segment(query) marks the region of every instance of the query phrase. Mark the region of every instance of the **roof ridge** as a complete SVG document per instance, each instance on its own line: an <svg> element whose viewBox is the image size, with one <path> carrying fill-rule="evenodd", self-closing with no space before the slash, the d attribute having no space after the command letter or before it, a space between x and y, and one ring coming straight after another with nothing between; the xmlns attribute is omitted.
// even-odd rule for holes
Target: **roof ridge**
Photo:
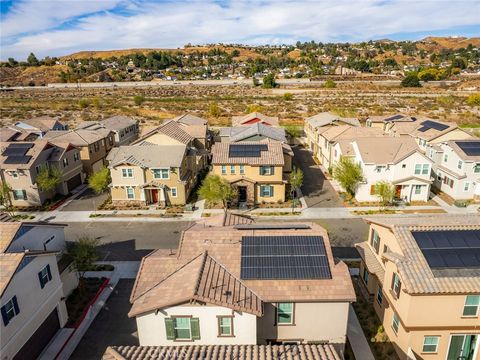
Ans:
<svg viewBox="0 0 480 360"><path fill-rule="evenodd" d="M206 262L208 255L208 251L206 251L203 253L203 257L202 264L199 269L197 276L196 285L195 284L194 295L198 294L197 293L200 285L201 276L204 270Z"/></svg>

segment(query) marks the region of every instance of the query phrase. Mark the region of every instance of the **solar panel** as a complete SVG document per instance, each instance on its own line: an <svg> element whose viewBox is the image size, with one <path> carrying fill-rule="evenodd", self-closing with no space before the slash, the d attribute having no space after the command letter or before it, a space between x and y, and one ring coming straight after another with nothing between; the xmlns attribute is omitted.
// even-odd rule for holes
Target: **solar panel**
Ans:
<svg viewBox="0 0 480 360"><path fill-rule="evenodd" d="M404 117L403 115L398 114L393 116L392 116L385 119L385 121L389 122L390 121L394 121L400 119Z"/></svg>
<svg viewBox="0 0 480 360"><path fill-rule="evenodd" d="M13 156L9 156L4 160L4 164L27 164L30 160L32 158L31 156L17 155L11 155Z"/></svg>
<svg viewBox="0 0 480 360"><path fill-rule="evenodd" d="M265 144L232 144L229 148L229 157L234 158L239 157L237 158L250 157L261 157L261 151L267 151L269 147Z"/></svg>
<svg viewBox="0 0 480 360"><path fill-rule="evenodd" d="M21 156L25 155L28 151L29 149L33 147L33 144L27 143L11 143L13 144L9 144L2 154L4 156Z"/></svg>
<svg viewBox="0 0 480 360"><path fill-rule="evenodd" d="M323 239L321 236L243 236L242 241L241 266L241 279L249 280L262 279L282 279L286 280L299 279L331 279L331 274L330 269Z"/></svg>
<svg viewBox="0 0 480 360"><path fill-rule="evenodd" d="M447 129L449 126L444 124L438 123L430 120L426 120L421 123L422 127L418 129L418 131L423 132L425 132L430 129L434 129L438 131L442 131Z"/></svg>
<svg viewBox="0 0 480 360"><path fill-rule="evenodd" d="M480 267L480 230L452 230L440 231L420 231L412 232L413 237L423 254L431 269L442 268L475 268Z"/></svg>
<svg viewBox="0 0 480 360"><path fill-rule="evenodd" d="M480 156L480 141L467 141L465 142L456 142L456 143L464 153L468 156Z"/></svg>
<svg viewBox="0 0 480 360"><path fill-rule="evenodd" d="M263 230L284 229L310 229L310 226L306 224L265 224L267 225L259 224L240 224L234 226L235 229L239 229L243 230L250 229Z"/></svg>

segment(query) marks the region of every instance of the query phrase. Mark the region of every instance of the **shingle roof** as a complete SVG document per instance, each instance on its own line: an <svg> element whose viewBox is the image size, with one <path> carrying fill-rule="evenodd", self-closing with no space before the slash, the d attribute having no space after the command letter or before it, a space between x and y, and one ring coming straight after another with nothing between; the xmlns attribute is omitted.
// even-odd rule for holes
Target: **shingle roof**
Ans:
<svg viewBox="0 0 480 360"><path fill-rule="evenodd" d="M30 168L35 162L39 156L42 152L47 151L52 152L55 147L51 142L43 140L39 140L34 142L23 142L23 144L29 144L33 145L25 154L25 156L32 156L27 163L17 164L6 164L5 162L8 156L3 155L4 150L12 143L10 142L0 142L0 164L2 164L2 167L8 169L21 169L25 170Z"/></svg>
<svg viewBox="0 0 480 360"><path fill-rule="evenodd" d="M108 129L113 130L120 130L138 123L138 120L136 120L130 117L126 116L117 115L117 116L110 117L99 122L103 125Z"/></svg>
<svg viewBox="0 0 480 360"><path fill-rule="evenodd" d="M187 145L194 140L194 137L185 131L183 127L178 123L172 120L168 120L158 127L152 130L144 135L139 139L132 144L140 144L144 141L148 141L148 138L152 135L156 133L160 133L172 138L186 145Z"/></svg>
<svg viewBox="0 0 480 360"><path fill-rule="evenodd" d="M412 235L412 231L436 231L480 229L480 217L476 215L466 215L458 216L438 215L430 217L393 217L378 219L367 219L367 222L376 224L389 228L395 237L401 250L401 254L389 252L383 256L395 263L404 284L403 289L409 294L433 294L480 293L480 269L451 269L437 271L430 268L423 254Z"/></svg>
<svg viewBox="0 0 480 360"><path fill-rule="evenodd" d="M333 345L329 344L293 344L289 345L195 345L173 346L116 346L108 347L103 355L102 360L159 360L170 359L175 360L179 359L200 360L223 360L228 359L233 360L340 360L341 358L336 351Z"/></svg>
<svg viewBox="0 0 480 360"><path fill-rule="evenodd" d="M19 121L20 123L24 123L39 130L43 132L46 132L53 129L58 120L54 118L47 116L40 116L42 117L38 117Z"/></svg>
<svg viewBox="0 0 480 360"><path fill-rule="evenodd" d="M306 119L305 121L309 123L312 127L321 127L332 124L336 122L342 122L349 125L354 126L360 126L360 121L356 118L346 118L338 116L329 112L324 112L317 114Z"/></svg>
<svg viewBox="0 0 480 360"><path fill-rule="evenodd" d="M252 113L242 116L233 116L232 119L232 126L240 126L247 123L252 120L257 119L258 119L262 122L266 123L270 125L277 126L279 125L279 121L278 117L270 117L258 112L252 112Z"/></svg>
<svg viewBox="0 0 480 360"><path fill-rule="evenodd" d="M10 141L20 134L21 131L20 130L16 130L8 127L3 127L1 128L0 129L0 140L1 142L5 142Z"/></svg>
<svg viewBox="0 0 480 360"><path fill-rule="evenodd" d="M421 152L415 140L410 137L399 137L383 136L385 137L367 138L359 138L354 141L358 148L359 154L365 164L395 164L416 152Z"/></svg>
<svg viewBox="0 0 480 360"><path fill-rule="evenodd" d="M159 167L180 167L186 152L186 145L131 145L129 146L120 146L111 150L107 157L107 161L109 161L109 167L115 167L122 164L130 164L146 168Z"/></svg>
<svg viewBox="0 0 480 360"><path fill-rule="evenodd" d="M458 128L457 124L453 122L444 122L436 120L423 119L419 119L414 122L405 122L395 123L392 129L398 134L409 135L420 138L424 140L429 141L433 140L441 136ZM447 126L447 128L443 130L438 130L434 128L430 128L425 130L423 125L425 121L429 121L438 124Z"/></svg>
<svg viewBox="0 0 480 360"><path fill-rule="evenodd" d="M410 123L418 120L414 117L408 115L402 114L388 114L390 115L370 116L368 118L371 122L390 123L406 122Z"/></svg>
<svg viewBox="0 0 480 360"><path fill-rule="evenodd" d="M230 142L238 142L253 136L263 136L272 140L283 142L287 142L284 128L274 127L260 123L256 123L248 126L240 126L220 129L220 136L228 136Z"/></svg>
<svg viewBox="0 0 480 360"><path fill-rule="evenodd" d="M216 143L212 148L212 164L237 164L260 165L283 165L284 163L283 148L281 142L266 142L267 150L265 151L261 151L261 157L230 157L230 149L231 145L238 146L238 144L226 143ZM257 145L260 143L248 141L240 143L245 146L252 145Z"/></svg>
<svg viewBox="0 0 480 360"><path fill-rule="evenodd" d="M188 125L205 125L209 124L207 120L192 114L187 113L179 116L171 120Z"/></svg>

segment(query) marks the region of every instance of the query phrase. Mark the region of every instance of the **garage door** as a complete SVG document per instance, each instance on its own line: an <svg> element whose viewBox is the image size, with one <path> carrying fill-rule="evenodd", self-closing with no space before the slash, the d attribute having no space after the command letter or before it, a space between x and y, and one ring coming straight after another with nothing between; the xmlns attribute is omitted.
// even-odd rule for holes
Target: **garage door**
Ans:
<svg viewBox="0 0 480 360"><path fill-rule="evenodd" d="M33 360L37 358L53 337L60 328L59 320L58 315L56 307L41 325L14 357L13 360Z"/></svg>
<svg viewBox="0 0 480 360"><path fill-rule="evenodd" d="M67 190L69 193L81 184L81 174L79 174L67 180Z"/></svg>
<svg viewBox="0 0 480 360"><path fill-rule="evenodd" d="M93 174L94 173L95 173L101 170L103 167L104 166L103 159L99 160L92 165Z"/></svg>

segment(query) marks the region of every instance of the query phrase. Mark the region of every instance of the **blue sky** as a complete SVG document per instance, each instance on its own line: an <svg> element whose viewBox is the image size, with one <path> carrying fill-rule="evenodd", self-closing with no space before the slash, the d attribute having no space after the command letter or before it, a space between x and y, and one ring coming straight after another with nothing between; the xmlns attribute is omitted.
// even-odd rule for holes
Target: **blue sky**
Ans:
<svg viewBox="0 0 480 360"><path fill-rule="evenodd" d="M291 44L297 41L352 42L384 38L399 40L416 40L430 35L441 36L480 36L480 0L336 0L332 1L316 0L211 1L90 0L0 0L0 56L3 61L11 56L22 61L33 51L38 57L63 55L82 50L106 50L110 49L180 47L187 43L200 44L221 42L226 43L261 44Z"/></svg>

